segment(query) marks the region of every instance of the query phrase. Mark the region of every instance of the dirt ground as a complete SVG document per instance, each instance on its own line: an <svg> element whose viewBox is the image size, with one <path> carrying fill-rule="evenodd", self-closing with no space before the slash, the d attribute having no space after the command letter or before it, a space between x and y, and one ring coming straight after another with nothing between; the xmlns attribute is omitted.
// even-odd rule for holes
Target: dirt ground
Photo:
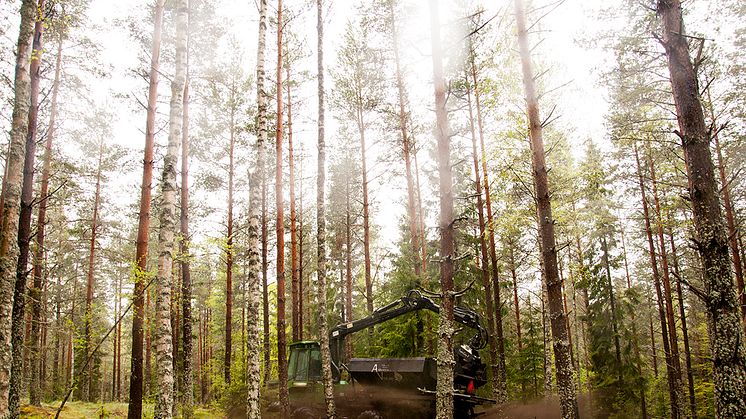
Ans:
<svg viewBox="0 0 746 419"><path fill-rule="evenodd" d="M555 397L536 401L523 403L512 402L504 405L492 407L477 413L484 413L477 418L484 419L561 419L559 400ZM580 414L580 418L590 418L589 408L586 397L581 396L578 401Z"/></svg>

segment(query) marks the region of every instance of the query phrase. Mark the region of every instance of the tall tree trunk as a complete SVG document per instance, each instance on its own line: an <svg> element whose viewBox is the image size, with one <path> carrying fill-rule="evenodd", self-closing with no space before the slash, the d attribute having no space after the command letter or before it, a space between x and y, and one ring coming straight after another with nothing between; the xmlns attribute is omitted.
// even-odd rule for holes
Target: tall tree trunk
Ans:
<svg viewBox="0 0 746 419"><path fill-rule="evenodd" d="M453 313L455 296L453 280L454 272L454 238L453 185L450 158L450 132L446 107L446 85L443 73L439 12L437 0L430 0L431 43L436 120L437 160L439 179L439 191L440 213L439 221L440 237L440 270L441 304L438 323L436 408L438 419L452 418L454 414L454 403L453 398L454 380L453 335L455 331L453 325Z"/></svg>
<svg viewBox="0 0 746 419"><path fill-rule="evenodd" d="M15 336L12 323L14 304L13 300L18 254L19 205L21 198L22 175L28 130L30 101L30 52L36 15L36 2L32 0L23 0L20 9L21 20L16 51L13 109L11 124L10 141L2 193L3 198L2 217L0 228L0 397L0 417L5 417L9 411L9 394L13 361L12 336ZM17 406L14 411L17 416Z"/></svg>
<svg viewBox="0 0 746 419"><path fill-rule="evenodd" d="M723 206L725 210L726 222L730 247L732 253L732 257L739 301L741 308L741 314L744 330L746 330L746 291L743 272L742 259L739 251L738 232L734 215L734 206L731 199L730 188L730 183L727 179L726 174L726 164L722 154L718 131L715 131L713 138L718 162L717 164L723 202ZM713 121L716 126L716 123L714 111L708 87L707 94Z"/></svg>
<svg viewBox="0 0 746 419"><path fill-rule="evenodd" d="M300 173L299 178L299 194L298 211L299 215L298 226L298 275L299 279L298 286L299 291L298 308L298 318L299 340L303 340L304 336L304 330L305 326L304 322L306 318L304 314L305 304L304 300L306 290L304 282L304 241L303 192L304 188L303 181L303 162L304 156L301 142L300 160L299 169Z"/></svg>
<svg viewBox="0 0 746 419"><path fill-rule="evenodd" d="M257 99L257 132L255 169L250 176L248 258L248 273L247 334L253 337L259 336L259 316L260 294L263 307L263 332L264 378L260 381L260 349L258 339L249 339L247 343L247 419L261 419L260 400L260 382L266 387L270 377L269 307L267 268L267 186L265 170L266 153L265 146L267 139L267 110L265 86L265 58L267 22L267 0L259 0L259 17L256 73ZM259 279L261 251L262 283Z"/></svg>
<svg viewBox="0 0 746 419"><path fill-rule="evenodd" d="M691 200L698 250L702 259L704 271L703 281L713 365L713 380L715 387L715 405L718 417L746 417L746 351L743 325L739 317L738 300L732 277L727 236L723 221L709 145L710 140L700 100L696 73L690 58L684 27L680 0L658 0L657 9L663 29L662 41L667 55L672 89L678 119L689 183L689 196Z"/></svg>
<svg viewBox="0 0 746 419"><path fill-rule="evenodd" d="M543 278L542 285L541 312L542 316L543 356L543 383L544 397L548 398L552 396L553 387L552 382L552 366L551 368L552 351L550 343L551 338L549 313L547 309L547 293L546 286L543 284L547 281Z"/></svg>
<svg viewBox="0 0 746 419"><path fill-rule="evenodd" d="M91 350L92 348L92 334L94 283L94 277L99 211L100 202L101 176L101 167L104 149L104 140L100 139L99 150L96 178L96 183L91 225L91 236L89 244L89 251L88 266L86 280L86 300L84 319L84 328L83 359L87 359L92 356ZM85 371L82 372L84 378L82 396L82 401L91 401L91 396L93 379L92 372L92 364L89 364Z"/></svg>
<svg viewBox="0 0 746 419"><path fill-rule="evenodd" d="M180 231L181 235L180 248L181 257L180 262L181 271L182 315L183 321L182 334L181 371L183 378L182 416L186 419L192 419L194 407L193 370L193 364L192 299L192 289L190 259L189 204L189 154L190 150L189 133L189 83L190 31L187 35L186 66L183 100L181 162L180 219Z"/></svg>
<svg viewBox="0 0 746 419"><path fill-rule="evenodd" d="M228 154L229 158L228 177L228 195L226 247L226 272L225 331L224 362L223 366L224 380L227 387L231 382L232 339L233 305L233 257L234 253L233 244L233 201L234 165L235 133L235 82L231 84L230 99L231 106L230 115L230 132Z"/></svg>
<svg viewBox="0 0 746 419"><path fill-rule="evenodd" d="M658 307L660 324L665 357L672 418L675 419L681 416L680 397L675 379L676 375L670 347L668 328L667 322L664 307L664 298L661 289L660 278L656 258L656 253L649 213L642 171L638 153L637 146L635 143L634 148L639 186L640 190L646 234L648 243L650 260L656 294Z"/></svg>
<svg viewBox="0 0 746 419"><path fill-rule="evenodd" d="M518 29L518 38L521 55L523 80L528 110L529 129L532 157L532 166L536 200L541 256L545 277L549 313L551 324L558 390L563 418L578 418L578 410L573 367L571 361L566 316L563 308L562 293L562 284L558 277L556 244L546 165L541 123L539 113L538 100L535 88L528 42L528 33L523 1L515 0L516 17Z"/></svg>
<svg viewBox="0 0 746 419"><path fill-rule="evenodd" d="M406 95L400 61L400 55L398 41L398 31L394 9L394 1L389 1L388 4L389 21L391 26L391 39L394 56L394 60L396 72L396 79L398 106L398 120L401 136L403 156L405 167L405 173L407 185L407 218L410 235L410 240L414 257L414 270L417 281L422 282L422 270L420 252L421 244L420 232L417 227L416 210L414 183L412 171L411 153L414 147L412 140L409 134L407 123L407 115L405 107Z"/></svg>
<svg viewBox="0 0 746 419"><path fill-rule="evenodd" d="M117 343L118 337L115 332L113 339L112 348L112 370L111 393L111 397L110 401L115 401L116 395L117 367ZM113 282L114 294L114 307L113 318L114 322L117 322L120 313L119 311L118 302L120 293L119 286L119 282L117 277ZM115 328L116 331L116 325Z"/></svg>
<svg viewBox="0 0 746 419"><path fill-rule="evenodd" d="M651 182L655 214L657 221L657 231L660 261L662 274L661 277L663 286L666 314L667 320L671 354L671 360L673 363L673 372L680 412L683 416L682 375L680 361L678 342L674 312L668 261L668 253L664 238L663 225L660 202L658 195L656 173L651 149L647 143L648 163Z"/></svg>
<svg viewBox="0 0 746 419"><path fill-rule="evenodd" d="M317 209L317 293L319 316L319 338L322 366L322 374L327 418L331 419L336 418L336 409L334 401L333 382L331 367L331 355L329 345L329 338L326 295L327 290L326 251L326 216L325 199L326 159L325 136L325 108L324 75L323 54L324 28L322 0L316 0L317 16L317 89L318 101L317 182L317 195L316 199Z"/></svg>
<svg viewBox="0 0 746 419"><path fill-rule="evenodd" d="M181 282L181 273L179 267L180 263L172 263L171 307L170 311L172 354L172 370L174 374L173 386L174 402L172 405L172 416L178 416L178 405L180 401L178 397L181 384L181 369L179 365L180 359L180 353L179 346L181 334L181 326L180 310L181 302L180 298ZM175 247L179 239L178 235L180 232L180 225L175 225ZM173 250L176 254L176 260L178 261L179 250ZM181 120L183 121L183 115Z"/></svg>
<svg viewBox="0 0 746 419"><path fill-rule="evenodd" d="M283 102L282 73L283 63L282 38L284 25L283 20L283 5L282 0L278 0L277 5L277 71L276 75L277 89L276 101L277 105L276 120L276 160L275 183L276 217L276 236L277 248L276 265L277 309L276 319L277 337L280 413L282 417L289 417L289 404L287 382L288 378L286 348L286 336L285 305L286 300L285 281L284 206L282 161L283 117Z"/></svg>
<svg viewBox="0 0 746 419"><path fill-rule="evenodd" d="M487 313L487 329L490 336L495 336L495 331L493 297L492 286L490 282L489 267L489 258L486 241L486 232L482 188L479 161L477 153L477 144L472 107L471 90L474 86L469 85L468 80L468 75L464 78L467 82L467 95L469 118L469 122L472 144L472 154L477 202L478 227L479 231L479 241L481 257L481 274L485 297L485 302ZM492 377L493 397L501 402L505 399L500 390L502 386L499 382L501 375L499 369L499 362L497 356L497 350L496 339L489 339L489 348L490 358L492 365Z"/></svg>
<svg viewBox="0 0 746 419"><path fill-rule="evenodd" d="M292 319L292 337L293 341L300 341L299 312L299 267L297 237L297 218L295 200L295 171L293 141L292 116L292 105L290 79L290 68L288 64L286 69L287 79L287 104L288 126L288 152L289 174L290 222L290 235L291 241L290 245L291 259L291 287Z"/></svg>
<svg viewBox="0 0 746 419"><path fill-rule="evenodd" d="M686 369L690 412L691 418L696 418L696 407L694 381L692 368L690 346L687 324L687 319L684 306L683 294L681 284L682 280L678 262L677 250L674 238L673 231L669 229L669 240L671 248L672 265L674 276L676 280L676 288L680 318L681 322L685 361Z"/></svg>
<svg viewBox="0 0 746 419"><path fill-rule="evenodd" d="M152 172L153 171L154 155L155 116L157 103L157 93L163 12L165 0L155 0L154 27L149 80L143 170L135 261L137 267L134 280L133 300L131 360L128 413L128 419L140 419L142 415L143 383L143 331L145 282L147 270L148 236L150 220Z"/></svg>
<svg viewBox="0 0 746 419"><path fill-rule="evenodd" d="M366 156L366 143L365 136L366 126L363 115L362 104L357 109L358 126L360 138L361 160L363 221L363 239L364 261L365 294L367 311L370 315L374 310L373 298L371 268L370 241L370 216L368 186L368 178ZM372 333L373 329L372 327L368 329Z"/></svg>
<svg viewBox="0 0 746 419"><path fill-rule="evenodd" d="M269 265L268 258L268 238L269 236L267 190L267 175L262 181L262 195L261 236L262 282L263 334L263 356L264 374L263 381L265 388L270 378L271 370L271 356L269 303L268 280L268 269Z"/></svg>
<svg viewBox="0 0 746 419"><path fill-rule="evenodd" d="M489 245L490 256L495 308L494 315L494 328L497 347L497 357L498 388L495 396L498 403L504 403L507 399L507 385L502 310L500 291L498 261L496 250L494 227L491 199L491 190L488 173L481 105L478 77L474 51L470 47L470 61L472 81L474 86L474 94L476 109L477 123L479 132L482 172L483 176Z"/></svg>
<svg viewBox="0 0 746 419"><path fill-rule="evenodd" d="M122 350L122 323L121 319L117 318L119 321L117 325L117 330L116 334L117 338L116 377L116 396L115 400L118 402L121 401L121 388L122 376L121 368ZM121 317L122 309L122 293L123 279L121 275L118 279L118 313Z"/></svg>
<svg viewBox="0 0 746 419"><path fill-rule="evenodd" d="M349 177L347 177L345 184L345 263L345 285L344 289L345 295L345 313L344 322L350 322L353 320L352 311L352 288L353 284L352 271L352 227L351 194ZM352 341L347 337L345 339L345 360L348 361L352 356Z"/></svg>
<svg viewBox="0 0 746 419"><path fill-rule="evenodd" d="M267 176L265 175L262 180L262 201L261 228L262 292L263 324L263 352L264 376L263 381L265 388L270 378L271 368L271 361L270 357L271 353L270 338L269 304L268 281L268 238L269 236L267 190L268 186L267 181Z"/></svg>
<svg viewBox="0 0 746 419"><path fill-rule="evenodd" d="M31 220L33 209L34 164L35 159L39 97L40 68L43 49L42 39L43 31L43 18L41 14L44 7L44 0L39 0L34 28L33 45L30 67L30 107L28 113L25 153L17 239L19 251L16 269L15 287L13 297L12 320L12 361L8 401L10 417L18 417L20 413L20 399L24 375L24 325L27 281L31 234Z"/></svg>
<svg viewBox="0 0 746 419"><path fill-rule="evenodd" d="M157 283L156 316L156 348L158 387L154 415L155 419L167 419L173 416L174 395L173 390L174 382L171 316L171 297L173 286L173 267L174 237L177 230L176 205L176 166L178 162L178 152L182 137L184 91L186 78L186 62L188 15L188 7L187 0L178 0L175 5L176 9L175 74L171 84L171 94L169 118L169 136L161 180L161 188L162 200L159 217L160 224L158 240L159 244L159 253Z"/></svg>
<svg viewBox="0 0 746 419"><path fill-rule="evenodd" d="M57 108L60 79L63 41L60 36L57 45L57 51L54 80L52 88L50 117L46 140L41 184L39 196L39 208L37 217L36 250L35 248L33 275L34 280L33 287L28 290L33 306L31 337L30 339L31 351L29 397L31 405L40 406L42 393L41 362L39 347L39 332L42 322L42 289L46 284L45 271L45 243L46 213L48 202L48 191L52 154L52 146L55 135Z"/></svg>
<svg viewBox="0 0 746 419"><path fill-rule="evenodd" d="M151 303L152 288L145 288L145 306L144 315L145 323L144 327L145 331L145 355L144 378L144 393L146 397L152 396L153 386L152 359L153 320L153 309Z"/></svg>

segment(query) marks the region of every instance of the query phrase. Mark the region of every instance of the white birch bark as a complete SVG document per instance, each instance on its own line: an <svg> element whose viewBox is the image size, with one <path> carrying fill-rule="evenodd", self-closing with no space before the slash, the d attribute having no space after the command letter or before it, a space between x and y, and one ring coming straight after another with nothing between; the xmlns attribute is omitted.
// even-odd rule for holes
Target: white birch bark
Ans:
<svg viewBox="0 0 746 419"><path fill-rule="evenodd" d="M257 419L261 418L260 403L260 385L261 381L260 372L260 300L261 296L260 267L260 238L262 210L262 181L265 175L265 144L267 140L267 113L266 94L264 90L265 72L265 58L267 21L267 0L259 0L259 27L256 76L257 84L257 127L256 158L254 170L250 175L250 190L249 205L250 209L249 232L249 259L247 287L247 350L247 419Z"/></svg>
<svg viewBox="0 0 746 419"><path fill-rule="evenodd" d="M327 317L326 293L327 289L326 276L326 259L325 242L326 238L325 211L325 161L326 153L325 148L324 77L323 54L323 17L322 0L317 0L317 40L318 44L317 67L318 97L318 149L317 172L317 294L320 315L319 322L319 335L326 414L329 419L336 418L336 410L333 391L333 381L331 367L331 355L329 347L329 337Z"/></svg>
<svg viewBox="0 0 746 419"><path fill-rule="evenodd" d="M176 203L176 167L178 160L178 152L182 137L183 111L183 96L186 77L186 41L188 17L188 6L186 0L177 0L175 5L176 11L176 36L175 75L171 85L171 92L168 145L165 157L161 181L162 204L160 213L159 248L156 300L156 354L158 387L154 415L155 419L173 418L174 384L171 314L172 273L174 245L174 237L178 227Z"/></svg>

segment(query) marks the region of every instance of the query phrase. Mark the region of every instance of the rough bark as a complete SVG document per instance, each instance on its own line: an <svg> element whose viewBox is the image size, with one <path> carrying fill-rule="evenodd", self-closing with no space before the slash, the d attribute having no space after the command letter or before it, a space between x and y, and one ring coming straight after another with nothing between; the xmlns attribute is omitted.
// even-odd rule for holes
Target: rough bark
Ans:
<svg viewBox="0 0 746 419"><path fill-rule="evenodd" d="M547 299L546 280L543 276L542 281L541 308L542 319L543 353L543 383L544 397L548 398L552 396L553 389L552 376L552 368L551 364L552 354L552 349L550 343L551 337L549 313L547 309Z"/></svg>
<svg viewBox="0 0 746 419"><path fill-rule="evenodd" d="M541 256L547 291L548 310L551 324L557 381L561 408L563 418L578 418L578 410L574 377L574 369L571 362L566 315L563 308L562 291L562 284L558 276L556 243L550 198L541 123L539 113L537 94L535 88L528 42L528 34L523 0L515 0L515 7L524 86L527 102L533 173Z"/></svg>
<svg viewBox="0 0 746 419"><path fill-rule="evenodd" d="M152 172L153 171L154 155L155 116L157 103L157 93L163 12L165 0L156 0L155 7L154 28L149 77L148 99L143 167L143 179L142 179L135 262L137 266L134 280L133 301L130 388L129 392L128 419L140 419L142 415L143 381L143 341L144 299L145 281L147 269L148 235L150 220Z"/></svg>
<svg viewBox="0 0 746 419"><path fill-rule="evenodd" d="M0 418L8 415L8 400L11 376L12 354L12 320L14 287L18 257L18 236L19 206L21 198L22 170L26 148L26 140L28 129L28 116L30 105L30 54L35 16L35 0L25 0L21 2L20 14L21 20L17 44L14 83L14 92L9 149L6 165L6 175L3 182L2 223L0 227L0 375Z"/></svg>
<svg viewBox="0 0 746 419"><path fill-rule="evenodd" d="M737 294L733 283L726 230L723 221L709 144L710 140L699 95L697 76L689 55L688 44L684 29L680 0L658 0L657 10L663 29L662 43L666 51L673 95L676 108L688 177L689 196L691 200L697 244L704 268L703 282L713 365L713 380L715 387L715 407L719 417L746 417L746 352L744 332L739 314Z"/></svg>
<svg viewBox="0 0 746 419"><path fill-rule="evenodd" d="M63 39L59 38L57 45L54 81L52 86L50 115L44 154L37 220L36 247L34 257L33 279L34 277L33 287L29 289L29 295L33 305L33 309L30 342L31 350L29 394L30 404L36 406L41 406L41 396L43 385L43 379L40 373L41 369L39 338L39 331L42 320L42 289L46 281L45 274L45 238L47 201L52 155L52 146L55 134L58 98L61 68Z"/></svg>
<svg viewBox="0 0 746 419"><path fill-rule="evenodd" d="M176 9L175 72L171 84L168 145L166 151L161 179L161 188L162 200L159 217L160 225L158 238L159 246L156 309L156 348L158 387L154 415L155 419L164 419L173 417L174 396L173 392L174 380L171 317L171 297L173 285L173 267L174 237L177 230L176 201L176 166L178 162L178 152L182 137L184 87L186 79L186 44L188 17L188 9L187 0L178 0L175 5Z"/></svg>
<svg viewBox="0 0 746 419"><path fill-rule="evenodd" d="M321 352L322 372L326 413L328 419L336 418L336 409L334 401L334 393L331 366L331 355L329 347L329 332L328 328L326 294L327 289L326 254L325 183L326 158L325 137L325 110L324 73L323 56L324 28L322 0L317 0L317 79L318 87L317 91L318 99L317 182L317 194L316 198L317 210L317 300L319 313L319 340Z"/></svg>
<svg viewBox="0 0 746 419"><path fill-rule="evenodd" d="M183 321L182 332L181 370L183 378L182 413L183 419L192 419L194 407L193 370L192 301L192 290L190 256L189 203L189 103L189 42L190 36L188 32L187 37L186 66L183 100L181 164L180 185L180 232L181 236L180 251L182 314Z"/></svg>
<svg viewBox="0 0 746 419"><path fill-rule="evenodd" d="M455 332L453 324L454 292L453 276L454 272L454 239L453 184L450 157L450 134L446 106L446 85L443 72L439 9L437 0L430 0L431 43L436 121L435 132L437 144L437 162L439 182L439 200L440 214L439 219L440 241L440 282L441 304L438 323L436 409L438 419L452 418L454 413L453 394L454 379L453 336Z"/></svg>
<svg viewBox="0 0 746 419"><path fill-rule="evenodd" d="M259 15L256 75L257 105L257 132L255 169L250 175L248 250L247 311L247 333L251 338L247 342L247 410L246 415L248 419L261 419L260 402L260 365L259 320L260 291L264 294L264 383L266 387L269 376L269 322L267 288L267 230L266 207L265 145L267 138L267 110L265 86L265 57L267 21L267 0L259 0ZM262 284L259 279L260 263L260 250L261 254ZM262 242L260 249L260 229Z"/></svg>
<svg viewBox="0 0 746 419"><path fill-rule="evenodd" d="M19 250L16 268L16 275L12 309L11 339L12 349L12 361L8 401L10 417L18 417L20 413L20 398L22 390L24 375L24 329L26 294L31 234L31 222L33 207L34 165L35 158L39 96L40 68L42 53L43 17L41 13L45 1L39 0L34 29L30 68L30 106L28 110L25 151L17 241Z"/></svg>
<svg viewBox="0 0 746 419"><path fill-rule="evenodd" d="M667 378L668 384L672 418L675 419L679 417L681 413L680 399L675 380L676 376L670 348L670 344L666 314L664 308L664 301L663 294L661 290L660 276L656 259L656 253L649 213L642 171L640 164L639 156L636 143L634 147L639 187L640 189L645 228L648 244L650 261L654 285L656 293L660 324L665 357L666 361ZM651 339L654 341L651 323ZM655 349L653 346L653 352L655 355Z"/></svg>

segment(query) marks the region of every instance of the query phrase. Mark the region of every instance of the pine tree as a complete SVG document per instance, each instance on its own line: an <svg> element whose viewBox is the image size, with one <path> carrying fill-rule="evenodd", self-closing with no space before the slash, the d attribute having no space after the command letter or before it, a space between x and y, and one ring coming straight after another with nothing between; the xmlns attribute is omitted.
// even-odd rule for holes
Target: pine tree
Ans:
<svg viewBox="0 0 746 419"><path fill-rule="evenodd" d="M135 275L135 286L133 292L132 348L128 415L128 419L140 419L142 415L143 383L143 323L145 315L145 285L147 268L148 236L150 220L152 174L154 159L155 115L156 111L160 53L163 12L165 0L156 0L154 18L154 28L151 53L151 61L150 65L144 153L143 176L142 181L135 261L137 268Z"/></svg>
<svg viewBox="0 0 746 419"><path fill-rule="evenodd" d="M711 340L716 410L720 417L744 417L746 413L746 347L736 342L745 342L744 331L739 318L738 303L732 277L726 230L723 221L709 144L710 140L698 89L697 76L689 54L688 42L683 25L681 5L679 0L658 0L656 9L663 31L661 40L666 52L674 101L676 105L677 116L689 181L689 195L691 199L696 236L696 244L702 258L704 277L704 294Z"/></svg>
<svg viewBox="0 0 746 419"><path fill-rule="evenodd" d="M545 159L544 145L542 137L542 125L539 115L538 100L535 88L528 42L528 34L523 0L515 0L515 8L524 86L528 111L529 134L532 154L532 167L537 210L537 221L539 229L542 269L547 292L548 309L552 332L557 381L563 418L578 418L578 410L574 377L574 370L571 361L566 316L563 305L562 294L562 284L558 276L557 263L557 253L552 212Z"/></svg>

